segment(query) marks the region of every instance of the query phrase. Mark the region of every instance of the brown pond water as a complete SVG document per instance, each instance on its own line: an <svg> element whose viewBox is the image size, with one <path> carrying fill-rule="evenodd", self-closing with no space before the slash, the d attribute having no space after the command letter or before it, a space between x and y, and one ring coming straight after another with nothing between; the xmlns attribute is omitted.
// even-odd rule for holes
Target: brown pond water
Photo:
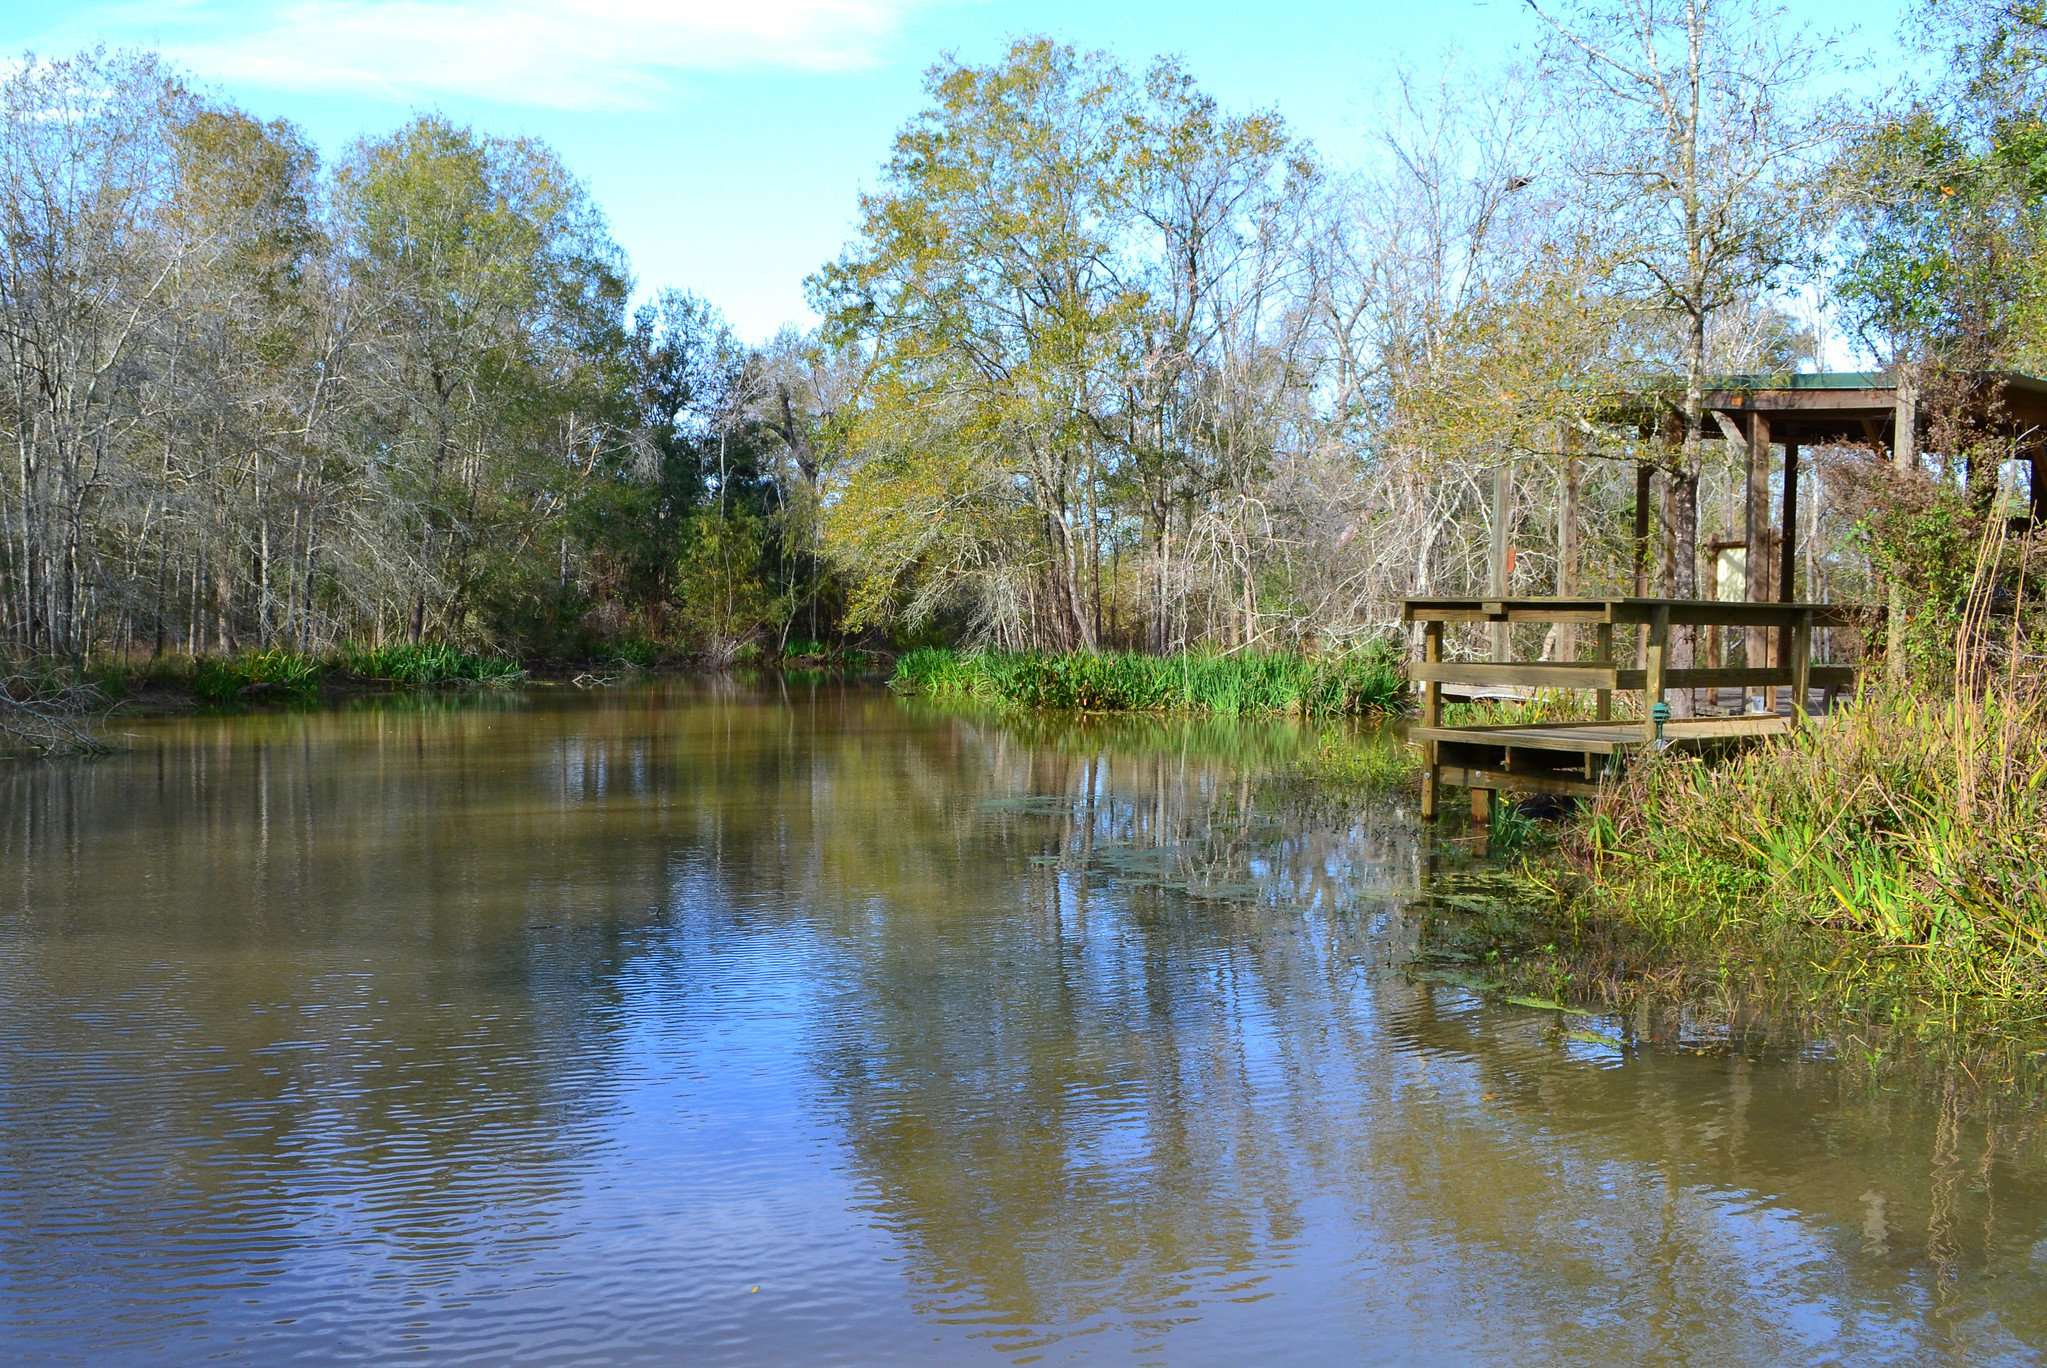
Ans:
<svg viewBox="0 0 2047 1368"><path fill-rule="evenodd" d="M1640 1046L1621 1023L1510 1006L1400 973L1419 936L1425 842L1399 800L1329 824L1258 802L1251 778L1302 744L1287 726L1010 726L919 711L875 690L672 685L629 692L131 724L124 754L0 774L0 1359L33 1363L343 1362L632 1363L1867 1363L2038 1362L2047 1350L2047 1152L2037 1114L1963 1104L1952 1088L1873 1085L1824 1053Z"/></svg>

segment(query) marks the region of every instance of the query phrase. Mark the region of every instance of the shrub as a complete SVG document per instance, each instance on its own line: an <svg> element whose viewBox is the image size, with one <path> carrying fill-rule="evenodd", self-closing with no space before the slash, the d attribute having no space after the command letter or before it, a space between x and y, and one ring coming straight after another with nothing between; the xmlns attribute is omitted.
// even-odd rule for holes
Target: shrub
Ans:
<svg viewBox="0 0 2047 1368"><path fill-rule="evenodd" d="M660 657L661 648L658 643L644 639L627 639L613 643L607 653L609 660L615 663L644 669L653 667Z"/></svg>

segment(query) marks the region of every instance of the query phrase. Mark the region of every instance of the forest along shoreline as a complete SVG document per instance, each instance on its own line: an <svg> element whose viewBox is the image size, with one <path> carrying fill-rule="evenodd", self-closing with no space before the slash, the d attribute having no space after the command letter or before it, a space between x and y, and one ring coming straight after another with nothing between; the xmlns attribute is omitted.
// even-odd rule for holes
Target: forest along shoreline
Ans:
<svg viewBox="0 0 2047 1368"><path fill-rule="evenodd" d="M1444 820L1446 916L1433 940L1438 978L1527 1001L1602 1010L1681 1005L1759 1028L1837 1035L1851 1024L1861 1040L1935 1034L1995 1056L1996 1078L2036 1077L2047 1054L2047 875L2034 834L2047 828L2047 720L2039 697L2003 688L1968 689L1937 698L1872 681L1819 724L1767 739L1717 764L1669 751L1643 761L1584 805L1539 798L1496 805L1490 830L1472 833L1457 816ZM1179 657L928 651L903 655L891 683L900 692L962 707L1073 712L1167 712L1393 720L1408 710L1409 692L1391 646L1326 660L1252 653ZM1337 804L1418 789L1419 759L1380 731L1325 731L1313 756L1277 778ZM1590 712L1587 704L1561 691L1518 703L1449 704L1449 724L1555 721Z"/></svg>
<svg viewBox="0 0 2047 1368"><path fill-rule="evenodd" d="M11 724L11 749L48 755L98 748L95 726L106 714L143 715L278 704L309 705L357 694L436 689L508 689L531 684L605 685L656 674L701 671L701 661L644 643L629 643L592 658L521 658L503 652L469 650L441 643L345 647L321 654L270 648L226 655L174 656L136 662L94 660L63 686L31 690L0 723ZM797 641L773 655L757 649L737 653L735 666L771 668L785 673L875 678L889 658L883 653Z"/></svg>

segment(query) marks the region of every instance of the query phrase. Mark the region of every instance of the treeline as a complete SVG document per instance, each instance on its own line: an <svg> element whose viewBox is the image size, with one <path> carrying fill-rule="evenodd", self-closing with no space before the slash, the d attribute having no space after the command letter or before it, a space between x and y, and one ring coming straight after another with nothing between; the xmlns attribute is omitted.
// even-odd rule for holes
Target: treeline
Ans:
<svg viewBox="0 0 2047 1368"><path fill-rule="evenodd" d="M1950 666L1985 533L2027 509L2029 435L1985 411L1972 371L2047 366L2040 246L2047 195L2041 71L2047 23L2027 7L1938 3L1917 17L1928 85L1858 108L1831 91L1844 61L1831 42L1768 5L1710 0L1531 6L1538 43L1519 63L1390 84L1362 155L1342 166L1293 136L1275 111L1225 112L1171 61L1136 73L1105 56L1029 40L986 68L945 62L930 74L928 107L905 126L852 245L813 282L829 345L860 348L856 381L838 418L827 535L857 623L930 623L1002 649L1335 648L1389 632L1407 595L1505 592L1711 594L1712 542L1741 541L1747 529L1746 436L1704 410L1706 389L1839 365L1845 344L1917 394L1923 422L1909 475L1883 458L1885 438L1812 451L1794 526L1774 530L1766 496L1758 535L1784 538L1795 597L1896 605L1915 663L1936 675ZM2014 536L1988 574L2012 601L2030 539ZM1682 666L1705 644L1680 633L1673 657ZM1847 659L1868 642L1829 641Z"/></svg>
<svg viewBox="0 0 2047 1368"><path fill-rule="evenodd" d="M325 164L295 126L261 120L196 90L149 55L91 53L64 61L25 60L0 83L0 348L9 374L0 414L10 447L0 483L0 632L18 650L57 658L453 640L576 654L624 639L688 639L715 649L835 611L817 599L812 393L798 345L743 349L706 304L676 292L628 314L628 266L583 186L542 143L484 136L426 114Z"/></svg>
<svg viewBox="0 0 2047 1368"><path fill-rule="evenodd" d="M421 116L324 161L290 123L258 121L142 54L22 61L0 83L0 337L10 382L0 402L0 634L16 653L63 659L432 642L565 655L674 649L717 659L852 638L1021 650L1226 648L1327 653L1386 634L1405 595L1485 590L1492 545L1510 545L1509 592L1700 592L1705 543L1743 528L1743 456L1700 403L1713 377L1815 369L1843 336L1919 385L1950 454L1886 523L1893 488L1864 449L1821 453L1790 536L1798 596L1881 601L1887 576L1960 601L1955 573L1923 574L1923 509L1948 506L1953 546L2023 493L2013 438L1990 438L1959 397L1940 417L1943 374L2042 366L2040 21L2021 8L1937 4L1927 10L1928 89L1864 110L1828 97L1836 54L1772 8L1716 0L1534 8L1535 47L1507 67L1390 82L1364 146L1342 163L1296 137L1275 110L1226 111L1170 60L1142 69L1036 38L984 66L942 60L861 210L855 240L809 281L822 328L748 347L688 293L641 296L588 191L547 147ZM1644 473L1651 523L1638 541L1632 517Z"/></svg>
<svg viewBox="0 0 2047 1368"><path fill-rule="evenodd" d="M944 63L930 75L930 106L905 126L851 248L813 281L828 343L863 348L855 400L844 408L830 534L857 622L949 622L998 648L1334 648L1386 633L1404 596L1485 588L1495 525L1505 520L1512 592L1697 592L1702 521L1726 517L1741 484L1699 401L1711 375L1809 367L1818 341L1785 292L1824 228L1830 204L1822 171L1841 122L1811 88L1819 49L1772 11L1701 3L1583 8L1546 33L1548 50L1521 67L1394 83L1358 164L1335 167L1271 111L1225 112L1171 61L1140 72L1045 40L1021 42L988 68ZM1822 499L1806 502L1807 577L1857 592L1868 571ZM1656 532L1636 543L1632 508L1641 467L1653 472Z"/></svg>

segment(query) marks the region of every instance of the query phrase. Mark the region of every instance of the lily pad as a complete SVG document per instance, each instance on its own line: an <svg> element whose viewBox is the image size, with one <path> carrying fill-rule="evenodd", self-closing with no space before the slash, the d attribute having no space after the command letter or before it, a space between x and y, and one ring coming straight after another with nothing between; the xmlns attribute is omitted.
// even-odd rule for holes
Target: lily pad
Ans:
<svg viewBox="0 0 2047 1368"><path fill-rule="evenodd" d="M1487 993L1500 991L1502 985L1484 979L1475 975L1454 970L1433 969L1411 971L1410 978L1417 981L1454 986L1476 992Z"/></svg>
<svg viewBox="0 0 2047 1368"><path fill-rule="evenodd" d="M1061 815L1071 812L1075 805L1074 800L1064 795L1017 795L983 800L976 805L983 811L1012 812L1036 815Z"/></svg>
<svg viewBox="0 0 2047 1368"><path fill-rule="evenodd" d="M1625 1042L1619 1038L1605 1033L1587 1029L1574 1029L1564 1032L1564 1038L1577 1043L1595 1045L1618 1050L1626 1049Z"/></svg>

